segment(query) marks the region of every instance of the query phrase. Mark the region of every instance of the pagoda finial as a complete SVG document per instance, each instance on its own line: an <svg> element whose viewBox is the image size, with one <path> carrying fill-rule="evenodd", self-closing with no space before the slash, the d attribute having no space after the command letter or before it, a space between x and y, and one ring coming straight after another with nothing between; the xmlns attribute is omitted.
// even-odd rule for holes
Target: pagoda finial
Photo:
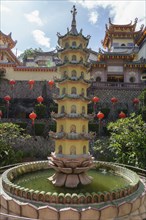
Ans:
<svg viewBox="0 0 146 220"><path fill-rule="evenodd" d="M77 8L76 10L75 6L74 4L72 9L71 12L73 16L71 27L71 29L70 33L75 34L75 35L78 34L76 27L76 18L75 17L77 13Z"/></svg>
<svg viewBox="0 0 146 220"><path fill-rule="evenodd" d="M73 10L72 8L71 12L73 16L72 25L76 25L75 15L77 14L77 11L74 4L73 6Z"/></svg>

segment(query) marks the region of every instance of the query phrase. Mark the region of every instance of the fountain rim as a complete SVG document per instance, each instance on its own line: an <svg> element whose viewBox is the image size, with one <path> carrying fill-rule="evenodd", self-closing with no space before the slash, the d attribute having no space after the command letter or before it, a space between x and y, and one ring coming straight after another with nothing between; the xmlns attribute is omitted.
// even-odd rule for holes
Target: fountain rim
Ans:
<svg viewBox="0 0 146 220"><path fill-rule="evenodd" d="M115 200L124 198L128 196L130 196L141 187L140 179L138 175L134 172L124 167L111 163L112 162L95 161L96 166L106 166L106 168L112 168L113 171L119 175L121 174L125 178L129 178L129 173L133 184L116 190L112 190L107 192L88 193L88 192L84 194L82 193L77 194L77 193L72 194L68 193L64 194L65 193L61 193L53 192L55 193L47 192L42 192L29 189L22 187L11 182L11 179L13 179L17 176L24 174L22 173L27 173L32 171L36 171L49 168L48 163L48 161L34 161L36 162L31 162L22 164L9 169L5 171L2 175L2 183L4 191L10 196L15 198L19 200L23 200L28 202L36 202L46 204L46 203L58 205L62 204L79 205L83 204L86 205L97 204L110 201L115 201ZM122 173L123 170L123 175ZM66 200L68 199L69 201ZM127 173L127 177L126 176Z"/></svg>

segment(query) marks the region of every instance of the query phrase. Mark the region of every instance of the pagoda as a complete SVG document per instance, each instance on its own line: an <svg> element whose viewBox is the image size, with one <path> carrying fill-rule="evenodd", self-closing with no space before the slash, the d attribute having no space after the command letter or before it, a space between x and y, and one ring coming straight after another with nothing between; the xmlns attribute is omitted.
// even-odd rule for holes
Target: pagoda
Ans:
<svg viewBox="0 0 146 220"><path fill-rule="evenodd" d="M50 136L55 139L55 152L52 153L49 159L49 165L57 172L48 179L56 186L64 186L70 188L77 187L78 184L82 184L85 185L91 183L92 179L86 172L93 166L93 158L89 152L89 139L91 139L93 134L88 133L88 125L89 117L87 114L87 105L90 99L87 96L87 89L90 85L89 84L89 79L90 75L88 72L88 65L87 61L88 57L88 53L87 48L90 36L86 37L82 35L82 30L78 33L76 26L76 16L77 12L75 6L73 6L73 10L71 12L73 17L70 31L68 28L67 33L63 36L58 33L58 55L62 62L58 66L58 72L60 73L61 77L55 80L58 85L59 91L59 95L54 98L55 101L58 105L58 114L53 114L53 118L56 120L57 126L57 132L50 132Z"/></svg>

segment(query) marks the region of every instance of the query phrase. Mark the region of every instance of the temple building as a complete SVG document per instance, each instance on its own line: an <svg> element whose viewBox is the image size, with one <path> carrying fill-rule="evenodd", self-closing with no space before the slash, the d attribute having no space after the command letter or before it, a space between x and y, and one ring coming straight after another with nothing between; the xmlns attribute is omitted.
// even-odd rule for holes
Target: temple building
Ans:
<svg viewBox="0 0 146 220"><path fill-rule="evenodd" d="M87 90L87 94L99 96L101 102L110 102L111 97L115 96L119 99L120 103L128 103L130 110L132 101L136 97L138 97L141 92L146 86L146 28L142 25L140 29L136 30L138 19L136 19L133 23L118 25L120 24L113 24L110 18L107 26L106 24L105 35L102 44L103 48L98 51L94 51L91 49L86 48L88 55L88 61L90 64L90 68L88 71L92 79L91 85ZM17 42L12 39L11 33L7 35L0 31L0 72L2 76L3 72L5 76L1 77L0 98L1 100L6 94L12 95L14 99L36 99L36 97L44 94L44 87L46 87L45 94L49 94L59 91L54 87L51 91L47 85L47 81L52 80L59 76L59 72L57 70L57 64L61 63L62 56L60 50L47 52L37 52L32 56L27 56L24 62L20 61L12 51L16 45ZM33 88L30 92L28 83L30 79L35 81ZM13 91L11 89L9 82L12 79L16 81ZM58 41L59 45L62 45L62 38L58 32ZM69 50L74 50L78 53L75 42ZM65 61L67 61L68 57L68 53L63 51ZM79 56L77 53L73 59L79 58L77 56L83 57L80 51ZM84 44L81 43L80 50L83 48ZM68 41L63 47L68 47Z"/></svg>

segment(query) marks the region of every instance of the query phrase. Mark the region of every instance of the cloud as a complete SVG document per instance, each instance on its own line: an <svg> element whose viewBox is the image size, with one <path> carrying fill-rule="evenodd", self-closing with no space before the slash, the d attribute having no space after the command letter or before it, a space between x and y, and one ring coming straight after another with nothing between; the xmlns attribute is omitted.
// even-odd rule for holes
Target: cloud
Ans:
<svg viewBox="0 0 146 220"><path fill-rule="evenodd" d="M35 40L39 45L44 46L48 48L50 48L50 38L48 38L46 37L44 32L40 30L34 30L32 33Z"/></svg>
<svg viewBox="0 0 146 220"><path fill-rule="evenodd" d="M37 10L36 10L32 11L32 12L28 14L24 14L27 19L29 22L38 24L40 26L44 25L43 24L43 23L40 17L39 16L39 11Z"/></svg>
<svg viewBox="0 0 146 220"><path fill-rule="evenodd" d="M9 7L2 5L1 6L1 12L10 12L11 10Z"/></svg>
<svg viewBox="0 0 146 220"><path fill-rule="evenodd" d="M146 24L146 16L145 18L146 10L145 8L146 6L145 0L137 1L132 0L126 1L116 1L118 0L112 1L108 1L90 0L68 0L71 2L75 3L76 5L78 4L87 9L90 11L92 11L96 9L97 12L97 14L100 9L101 8L105 9L109 9L109 14L111 18L112 16L112 22L118 24L126 24L130 22L131 21L135 22L134 21L136 17L139 19L138 25L138 29L142 23ZM89 16L89 22L91 18Z"/></svg>
<svg viewBox="0 0 146 220"><path fill-rule="evenodd" d="M91 11L89 14L89 21L91 24L95 24L96 23L98 19L98 15L97 11Z"/></svg>

